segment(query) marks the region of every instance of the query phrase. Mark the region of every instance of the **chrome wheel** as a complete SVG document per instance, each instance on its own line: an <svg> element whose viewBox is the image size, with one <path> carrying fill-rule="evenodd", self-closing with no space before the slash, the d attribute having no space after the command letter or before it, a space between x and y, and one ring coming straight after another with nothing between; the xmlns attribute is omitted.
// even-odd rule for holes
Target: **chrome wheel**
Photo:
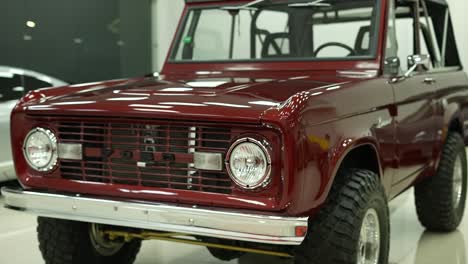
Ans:
<svg viewBox="0 0 468 264"><path fill-rule="evenodd" d="M380 235L380 224L378 215L376 209L370 208L366 213L363 220L360 233L360 237L358 245L357 260L357 264L378 264L380 253L380 244L381 240Z"/></svg>
<svg viewBox="0 0 468 264"><path fill-rule="evenodd" d="M112 241L105 237L103 233L100 225L96 224L91 224L89 231L89 235L90 237L91 243L96 251L98 253L102 256L108 257L114 255L123 247L125 243L124 242L120 242Z"/></svg>
<svg viewBox="0 0 468 264"><path fill-rule="evenodd" d="M455 209L457 209L458 208L462 197L463 189L463 171L462 160L461 155L458 155L455 161L453 175L453 204Z"/></svg>

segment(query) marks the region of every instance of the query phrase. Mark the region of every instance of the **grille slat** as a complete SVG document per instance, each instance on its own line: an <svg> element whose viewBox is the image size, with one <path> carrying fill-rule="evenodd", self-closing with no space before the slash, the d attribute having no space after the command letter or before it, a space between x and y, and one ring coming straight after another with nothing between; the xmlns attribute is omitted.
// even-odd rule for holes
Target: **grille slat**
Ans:
<svg viewBox="0 0 468 264"><path fill-rule="evenodd" d="M186 186L186 183L180 182L168 181L148 180L144 180L142 185L145 186L149 186L146 184L161 184L168 185ZM218 186L215 185L209 186L204 185L206 184L202 184L192 183L191 185L195 187L226 190L230 190L233 188L229 185L231 184L225 184L228 186L224 186L220 185ZM140 180L136 178L126 177L121 177L119 178L114 179L115 182L123 182L121 181L137 183ZM88 175L88 178L107 180L108 181L99 181L102 182L110 182L108 177L104 176L96 175L90 174L92 175ZM72 179L79 179L81 176L78 174L73 174L71 173L70 175L75 178ZM132 185L138 185L136 184L129 184ZM176 189L180 189L182 188L178 188Z"/></svg>
<svg viewBox="0 0 468 264"><path fill-rule="evenodd" d="M80 134L80 128L89 130L92 129L100 129L107 130L110 126L101 125L99 126L82 126L78 122L77 124L64 126L62 125L58 125L57 128L60 131L73 133L72 130L76 133ZM199 129L204 129L204 134L218 136L222 135L226 136L230 136L231 134L230 132L226 132L226 129L221 130L219 129L211 129L207 127L196 127ZM141 128L135 127L131 130L137 132L140 131L158 131L165 132L167 125L162 128L158 129L153 129ZM119 133L116 131L128 131L128 128L116 127L111 127L113 131L116 133ZM177 133L185 133L189 130L177 130L171 129L172 132ZM99 134L106 134L104 132ZM77 126L80 126L78 129Z"/></svg>
<svg viewBox="0 0 468 264"><path fill-rule="evenodd" d="M100 168L98 163L88 163L87 166L88 168L92 168L98 170L106 171L106 169L104 169ZM178 171L183 172L194 171L194 169L192 168L171 168L172 171ZM152 172L160 170L164 170L167 168L165 167L157 166L153 167L153 165L150 169ZM76 166L71 166L63 165L63 163L62 161L61 169L76 169ZM216 174L223 175L228 175L224 173L218 173ZM144 168L141 168L141 172L145 172ZM134 170L129 170L125 172L131 172ZM102 165L107 164L103 162L104 163L99 163ZM230 181L230 179L226 177L227 178L225 179ZM204 170L197 170L201 172Z"/></svg>
<svg viewBox="0 0 468 264"><path fill-rule="evenodd" d="M89 134L75 133L58 133L63 136L68 136L72 137L81 138L80 136L82 135L86 138L87 137L101 138L105 136L106 135L100 134L95 134L87 133ZM132 140L134 139L136 143L138 139L142 138L139 136L122 135L118 135L112 134L112 138L117 140L122 139L128 139ZM202 138L204 139L193 139L194 141L199 142L212 142L225 143L229 143L230 140L211 139L207 138ZM186 137L184 138L171 138L171 140L176 141L184 141L193 140L190 138ZM152 137L156 140L164 140L167 138L165 137ZM103 141L101 140L94 140L97 141ZM89 141L93 141L91 138Z"/></svg>
<svg viewBox="0 0 468 264"><path fill-rule="evenodd" d="M202 149L206 150L208 149L213 150L218 152L222 152L226 150L228 148L226 147L222 147L221 144L223 145L227 145L231 144L227 142L226 143L218 142L216 143L222 143L220 144L204 144L204 146L197 147L197 149ZM121 142L112 142L112 145L117 147L118 146L129 146L138 147L139 144L135 143ZM164 151L166 148L167 144L140 144L142 146L147 147L151 147L164 148L159 152L166 152ZM81 143L89 144L87 145L90 146L93 144L103 144L102 141L92 140L80 140ZM69 143L73 143L78 142L76 141L80 139L69 139L65 138L60 142ZM188 146L177 146L177 150L178 148L180 150L178 151L183 153L182 149L186 150L187 149L192 148L195 146L190 146L186 145ZM215 146L219 146L221 147L215 147ZM59 137L60 139L60 134Z"/></svg>
<svg viewBox="0 0 468 264"><path fill-rule="evenodd" d="M177 175L175 171L173 170L171 171L175 174L152 173L141 173L146 177L165 177L182 178L186 179L186 176L182 175ZM223 178L219 179L206 177L197 177L197 179L202 180L216 181L223 182L232 182L230 181L232 180ZM75 172L80 174L81 170L77 170L75 167L71 167L63 166L61 167L62 171L69 171L69 173ZM113 169L114 174L133 174L134 172L135 171L127 170L119 170ZM85 171L90 172L98 173L105 172L108 170L104 169L91 168ZM93 173L89 173L87 174L91 174Z"/></svg>
<svg viewBox="0 0 468 264"><path fill-rule="evenodd" d="M73 122L64 120L55 123L59 141L63 143L78 143L83 145L83 161L60 160L60 173L64 179L115 184L184 190L230 194L233 188L231 180L225 170L218 172L198 170L193 167L193 152L199 151L221 153L225 155L231 143L232 137L230 129L201 126L186 126L166 124L162 125L154 124ZM147 167L138 167L137 162L146 162ZM163 160L164 155L174 160Z"/></svg>

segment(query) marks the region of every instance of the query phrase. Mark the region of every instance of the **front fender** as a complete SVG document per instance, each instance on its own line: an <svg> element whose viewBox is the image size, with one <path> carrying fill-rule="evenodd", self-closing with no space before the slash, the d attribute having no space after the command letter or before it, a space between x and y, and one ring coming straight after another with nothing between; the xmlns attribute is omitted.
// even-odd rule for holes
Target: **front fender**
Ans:
<svg viewBox="0 0 468 264"><path fill-rule="evenodd" d="M330 123L313 126L303 127L296 145L297 154L295 161L295 171L294 182L296 186L288 210L290 214L297 215L303 214L312 215L325 203L340 168L347 157L355 150L362 147L368 147L371 151L365 153L372 156L359 157L366 159L373 163L376 171L379 175L388 195L391 189L393 157L395 152L394 147L394 123L390 121L378 128L378 121L369 126L370 120L379 120L375 117L386 115L384 110L350 118L346 118Z"/></svg>
<svg viewBox="0 0 468 264"><path fill-rule="evenodd" d="M299 93L292 97L279 107L266 111L262 118L264 123L270 123L281 129L285 136L284 148L287 158L284 162L289 169L283 174L287 187L284 194L287 213L291 215L310 215L319 210L326 200L339 168L346 156L355 148L366 145L371 145L374 153L386 154L382 156L377 155L377 173L379 171L385 188L389 195L395 150L395 123L392 114L392 109L394 98L392 87L383 79L371 79L322 89ZM369 100L361 100L364 93Z"/></svg>

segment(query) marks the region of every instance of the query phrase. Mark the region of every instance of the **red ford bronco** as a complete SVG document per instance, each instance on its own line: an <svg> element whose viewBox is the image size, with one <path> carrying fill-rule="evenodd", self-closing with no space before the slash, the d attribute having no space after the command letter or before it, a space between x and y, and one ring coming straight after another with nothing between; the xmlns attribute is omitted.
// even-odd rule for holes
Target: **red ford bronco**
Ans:
<svg viewBox="0 0 468 264"><path fill-rule="evenodd" d="M468 79L461 66L447 3L443 0L273 0L239 1L187 0L187 5L163 71L157 76L43 89L30 92L16 105L11 118L14 161L22 189L3 189L6 207L39 215L38 236L45 263L133 263L143 240L156 239L206 246L216 258L230 260L248 252L294 258L296 264L358 263L367 264L388 263L390 222L387 202L414 185L417 211L421 223L430 230L449 231L456 229L462 218L465 207L467 172L465 144L468 140Z"/></svg>

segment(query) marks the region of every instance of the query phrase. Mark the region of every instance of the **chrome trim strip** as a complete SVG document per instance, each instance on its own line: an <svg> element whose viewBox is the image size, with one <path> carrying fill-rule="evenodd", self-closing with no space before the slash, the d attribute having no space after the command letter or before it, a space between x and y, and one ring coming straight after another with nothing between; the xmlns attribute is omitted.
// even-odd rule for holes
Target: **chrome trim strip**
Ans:
<svg viewBox="0 0 468 264"><path fill-rule="evenodd" d="M189 139L190 139L188 143L188 152L189 154L193 154L196 150L195 145L196 147L197 141L197 127L190 127ZM194 163L190 163L188 164L187 179L187 189L189 189L189 190L193 188L192 184L193 180L193 178L192 176L197 172L194 170L190 170L192 169L196 166L195 165Z"/></svg>
<svg viewBox="0 0 468 264"><path fill-rule="evenodd" d="M237 211L226 211L222 209L190 207L186 207L166 204L151 204L140 202L129 202L106 199L90 198L85 197L18 190L3 187L2 192L5 197L5 207L12 209L24 211L41 216L94 223L181 233L192 235L212 237L261 243L285 245L300 245L305 237L296 237L296 227L306 227L308 223L308 218L285 217L269 215L255 214Z"/></svg>

